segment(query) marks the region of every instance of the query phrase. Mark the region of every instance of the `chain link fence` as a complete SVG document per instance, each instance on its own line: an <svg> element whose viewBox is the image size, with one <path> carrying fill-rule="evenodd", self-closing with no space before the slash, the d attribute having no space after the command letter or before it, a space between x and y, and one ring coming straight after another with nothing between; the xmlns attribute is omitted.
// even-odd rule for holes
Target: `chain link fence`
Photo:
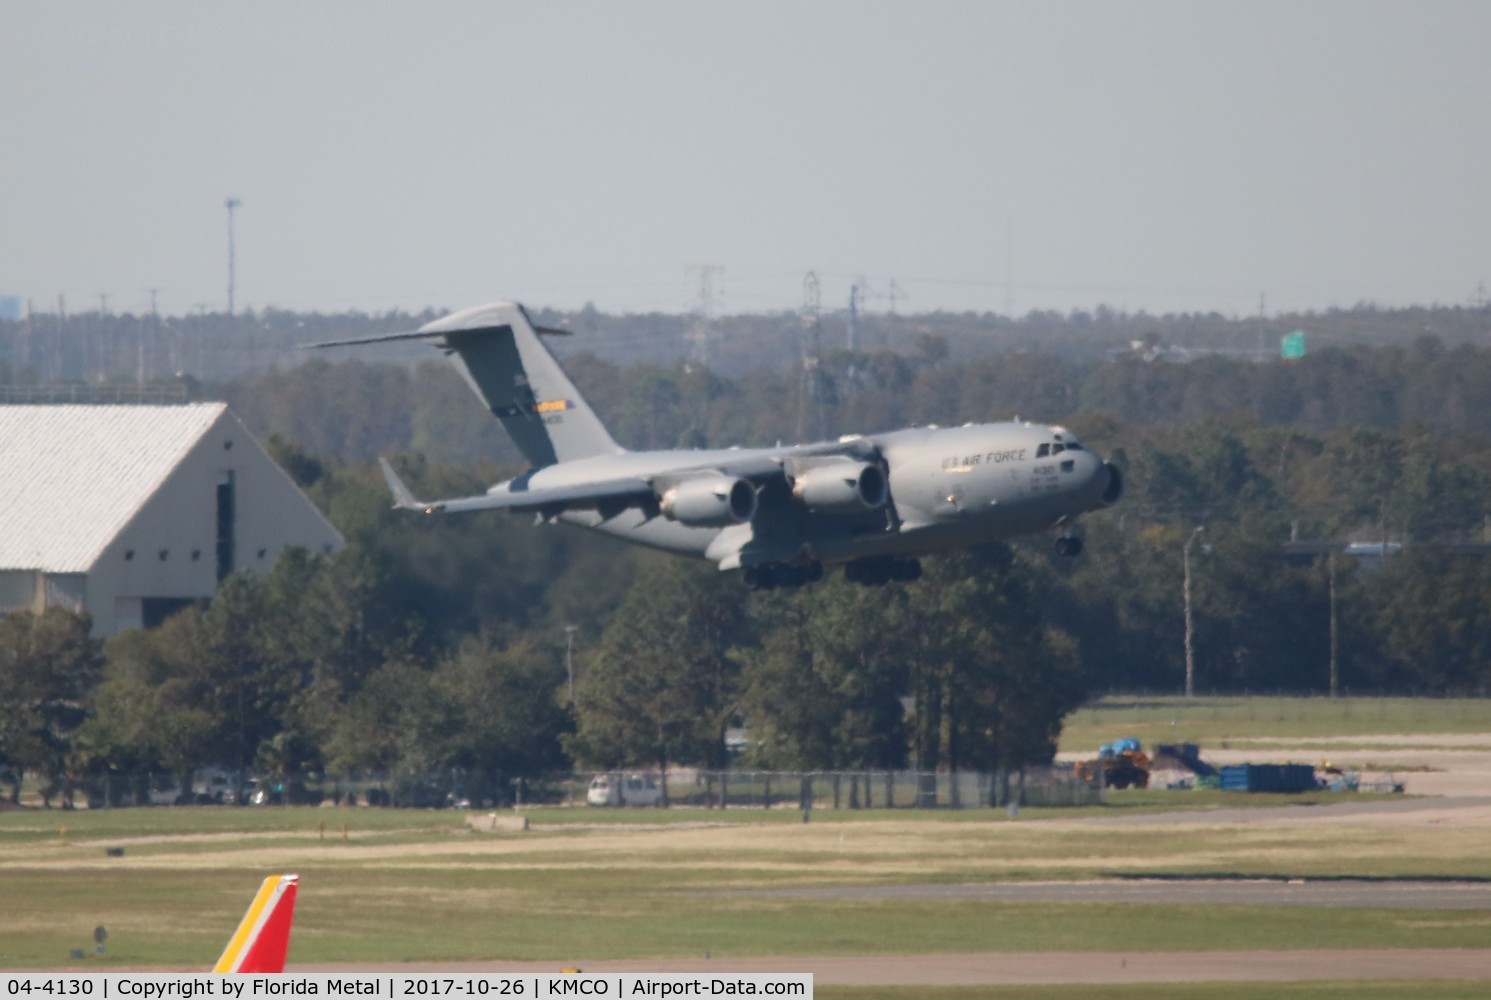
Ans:
<svg viewBox="0 0 1491 1000"><path fill-rule="evenodd" d="M1069 767L1055 765L1008 773L889 771L769 771L672 768L665 774L644 770L569 773L531 777L462 769L423 773L398 773L262 775L210 767L184 774L168 772L116 773L48 785L23 780L18 795L23 803L62 808L114 808L177 805L319 805L353 807L486 808L532 805L588 807L671 807L758 809L870 809L1052 807L1093 805L1103 802L1103 789L1078 778Z"/></svg>

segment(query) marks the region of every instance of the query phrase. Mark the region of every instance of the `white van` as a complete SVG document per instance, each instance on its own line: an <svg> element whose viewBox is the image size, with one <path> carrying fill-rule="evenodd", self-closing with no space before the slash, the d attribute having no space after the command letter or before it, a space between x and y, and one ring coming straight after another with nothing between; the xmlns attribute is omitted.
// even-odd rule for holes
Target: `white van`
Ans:
<svg viewBox="0 0 1491 1000"><path fill-rule="evenodd" d="M626 806L645 807L657 805L661 801L662 790L650 774L633 774L624 775L602 774L595 777L590 784L587 794L587 804L594 806Z"/></svg>

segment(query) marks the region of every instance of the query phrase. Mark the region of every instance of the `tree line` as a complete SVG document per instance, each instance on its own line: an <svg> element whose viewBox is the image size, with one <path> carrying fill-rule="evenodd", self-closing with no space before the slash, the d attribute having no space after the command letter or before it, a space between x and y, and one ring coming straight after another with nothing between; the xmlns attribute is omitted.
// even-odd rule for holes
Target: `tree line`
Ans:
<svg viewBox="0 0 1491 1000"><path fill-rule="evenodd" d="M708 354L702 366L733 379L760 369L789 372L803 356L805 327L811 329L819 358L857 345L864 353L913 353L924 339L941 342L954 362L1025 353L1038 353L1087 366L1124 354L1192 358L1209 355L1256 360L1277 356L1281 335L1304 330L1311 350L1406 346L1423 336L1449 348L1486 345L1491 326L1491 304L1384 309L1366 301L1355 306L1260 318L1207 313L1156 314L1103 307L1066 311L1034 310L1018 316L986 312L856 312L852 339L848 309L826 303L815 321L793 310L708 318ZM299 345L412 330L443 314L444 310L324 313L265 308L228 313L203 310L184 315L78 310L61 302L31 303L22 319L0 319L0 384L174 380L217 383L271 370L294 368L307 359ZM576 310L532 308L537 323L573 332L557 349L569 354L588 353L622 368L653 366L668 368L697 348L698 315L660 314L608 314L588 305ZM362 348L365 358L411 364L421 356L418 348Z"/></svg>
<svg viewBox="0 0 1491 1000"><path fill-rule="evenodd" d="M501 801L518 780L578 767L659 769L678 764L786 769L943 767L1009 770L1052 757L1062 717L1086 695L1073 638L1043 620L1040 576L1002 545L932 560L920 585L868 591L839 579L799 595L752 595L732 573L623 549L599 554L555 532L522 528L506 518L443 523L391 516L365 469L337 468L320 488L350 539L345 551L327 556L289 549L268 574L235 573L210 601L181 611L155 630L128 630L102 644L89 639L87 618L60 609L10 614L0 625L0 766L16 798L22 772L37 774L49 792L82 786L124 788L148 772L185 775L207 764L268 775L322 774L391 776L394 782L460 774L449 786L478 801ZM744 724L753 735L742 757L727 758L725 730ZM581 643L574 657L563 625L567 616ZM524 534L539 540L524 554L521 542L493 558Z"/></svg>
<svg viewBox="0 0 1491 1000"><path fill-rule="evenodd" d="M1197 527L1206 528L1191 556L1197 690L1325 692L1333 662L1346 693L1483 694L1491 677L1491 563L1487 560L1491 419L1474 389L1491 375L1491 351L1438 344L1322 351L1298 362L1258 364L1215 358L1181 364L1134 355L1087 365L1035 354L957 363L934 337L909 352L832 353L814 374L811 414L798 408L800 377L762 371L732 379L698 367L618 366L581 353L566 364L623 444L634 447L768 443L818 420L824 435L914 423L1014 416L1060 419L1125 470L1130 493L1118 507L1089 518L1084 556L1058 560L1043 537L929 560L922 581L870 590L831 579L797 592L748 595L733 576L561 527L534 528L505 514L423 519L392 511L370 454L391 451L417 494L463 495L513 473L498 430L443 367L319 361L219 387L278 460L348 538L347 550L329 557L290 553L267 576L233 576L214 599L149 632L127 632L100 648L63 611L0 621L0 768L65 778L216 763L267 770L464 771L499 789L512 777L575 765L603 767L722 762L726 727L749 726L745 764L772 768L1015 767L1049 755L1062 715L1091 692L1179 690L1183 673L1182 554ZM1393 542L1387 558L1324 557L1291 542Z"/></svg>

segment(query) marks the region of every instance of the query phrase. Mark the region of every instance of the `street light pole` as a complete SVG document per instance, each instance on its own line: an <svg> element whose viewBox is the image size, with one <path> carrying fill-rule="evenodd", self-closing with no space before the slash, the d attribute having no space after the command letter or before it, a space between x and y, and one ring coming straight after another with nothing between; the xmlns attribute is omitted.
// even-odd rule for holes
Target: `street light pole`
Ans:
<svg viewBox="0 0 1491 1000"><path fill-rule="evenodd" d="M574 638L578 626L571 624L565 626L566 640L566 664L568 683L569 705L573 707L575 699L575 683L572 658Z"/></svg>
<svg viewBox="0 0 1491 1000"><path fill-rule="evenodd" d="M240 207L242 200L231 196L225 199L225 205L228 217L228 270L227 311L229 316L233 316L236 279L236 259L234 235L234 216L236 209Z"/></svg>
<svg viewBox="0 0 1491 1000"><path fill-rule="evenodd" d="M1328 555L1329 626L1329 695L1333 700L1339 696L1338 659L1338 629L1336 573L1337 569L1336 554L1333 549Z"/></svg>
<svg viewBox="0 0 1491 1000"><path fill-rule="evenodd" d="M1184 625L1185 681L1185 694L1187 698L1194 697L1194 666L1191 570L1191 548L1206 527L1198 525L1193 531L1183 547L1183 579Z"/></svg>

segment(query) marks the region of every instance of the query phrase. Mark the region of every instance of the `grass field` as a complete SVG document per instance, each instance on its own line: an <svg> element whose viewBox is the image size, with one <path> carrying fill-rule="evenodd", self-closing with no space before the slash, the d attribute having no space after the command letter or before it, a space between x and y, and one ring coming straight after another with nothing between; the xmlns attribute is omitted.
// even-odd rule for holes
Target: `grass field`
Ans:
<svg viewBox="0 0 1491 1000"><path fill-rule="evenodd" d="M292 959L298 962L533 960L562 964L573 959L822 955L1293 948L1484 947L1491 938L1491 912L1130 904L1061 904L801 899L737 893L771 887L1089 879L1159 875L1485 879L1491 876L1491 844L1484 827L1393 824L1274 825L1223 823L1206 814L1215 808L1335 799L1130 790L1095 808L1023 811L1014 821L1001 810L816 810L807 826L795 809L667 810L530 809L528 833L476 834L458 812L372 809L173 807L68 812L27 809L0 812L0 968L66 966L70 949L92 950L93 927L109 927L108 955L83 963L98 971L133 966L206 967L221 949L263 874L298 870L303 879ZM1132 733L1151 742L1181 716L1257 738L1435 733L1459 735L1472 745L1491 742L1488 702L1281 703L1280 699L1114 700L1079 711L1072 721L1080 748ZM819 988L823 997L903 998L1142 996L1162 998L1480 996L1486 983L1352 983L902 990ZM1182 808L1196 811L1184 824L1134 827L1093 824L1085 819Z"/></svg>
<svg viewBox="0 0 1491 1000"><path fill-rule="evenodd" d="M1491 748L1491 699L1339 698L1240 697L1110 696L1079 709L1066 718L1060 742L1060 750L1087 753L1114 739L1133 735L1149 746L1161 743L1193 742L1205 747L1253 745L1256 741L1334 739L1394 734L1465 735L1467 745Z"/></svg>
<svg viewBox="0 0 1491 1000"><path fill-rule="evenodd" d="M1481 877L1491 871L1491 849L1480 830L1384 827L1303 828L1197 823L1154 830L1104 827L1062 819L972 821L966 812L844 820L820 810L810 824L699 814L640 824L543 825L548 813L531 814L540 827L523 834L476 834L451 812L208 807L73 813L64 838L48 821L61 815L24 811L0 815L0 966L63 964L99 922L111 929L108 965L206 963L216 955L264 871L297 870L304 876L295 950L299 961L616 958L900 952L1332 947L1479 947L1491 936L1491 914L1478 911L1348 910L1321 921L1319 911L1284 908L802 900L731 893L779 886L1081 879L1159 874L1416 877ZM124 846L125 857L107 857L109 846Z"/></svg>

